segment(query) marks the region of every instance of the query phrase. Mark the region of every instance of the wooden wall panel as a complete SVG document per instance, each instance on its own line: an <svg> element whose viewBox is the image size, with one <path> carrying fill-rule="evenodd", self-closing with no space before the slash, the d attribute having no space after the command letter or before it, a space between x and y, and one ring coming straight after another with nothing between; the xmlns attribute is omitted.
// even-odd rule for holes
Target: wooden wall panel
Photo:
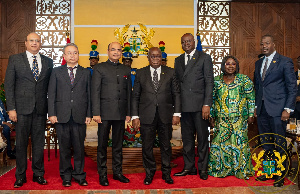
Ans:
<svg viewBox="0 0 300 194"><path fill-rule="evenodd" d="M296 64L296 59L300 54L300 3L254 3L232 2L231 5L231 21L230 25L231 47L231 54L237 57L240 61L241 73L248 75L252 80L253 77L255 62L258 58L256 57L261 53L259 44L262 35L269 34L274 36L276 48L277 52L293 59L295 66Z"/></svg>
<svg viewBox="0 0 300 194"><path fill-rule="evenodd" d="M0 32L1 36L0 41L0 83L4 82L5 75L5 71L7 66L9 55L16 54L25 51L25 47L24 42L28 33L35 31L35 6L36 0L20 0L16 1L6 0L0 0Z"/></svg>

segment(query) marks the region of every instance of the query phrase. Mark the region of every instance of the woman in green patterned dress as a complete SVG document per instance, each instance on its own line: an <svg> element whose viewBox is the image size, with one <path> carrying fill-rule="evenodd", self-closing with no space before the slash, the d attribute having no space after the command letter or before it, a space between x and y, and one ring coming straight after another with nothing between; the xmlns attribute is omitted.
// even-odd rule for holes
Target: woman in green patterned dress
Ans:
<svg viewBox="0 0 300 194"><path fill-rule="evenodd" d="M250 148L248 142L248 138L247 134L248 130L248 124L252 124L254 120L255 96L253 83L249 77L239 73L239 61L233 56L227 56L222 60L221 68L222 74L214 78L213 103L211 110L211 124L215 127L214 138L211 144L209 158L209 164L208 171L209 175L216 177L224 177L233 175L241 179L247 179L251 175L253 171L252 169Z"/></svg>

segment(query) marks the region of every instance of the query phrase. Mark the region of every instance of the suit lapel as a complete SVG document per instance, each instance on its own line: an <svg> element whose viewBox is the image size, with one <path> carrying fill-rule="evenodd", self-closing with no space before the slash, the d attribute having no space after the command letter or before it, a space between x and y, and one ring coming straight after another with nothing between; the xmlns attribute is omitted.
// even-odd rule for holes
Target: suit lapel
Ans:
<svg viewBox="0 0 300 194"><path fill-rule="evenodd" d="M49 67L48 66L47 59L46 61L45 56L40 54L41 58L42 67L42 71L41 71L37 81L39 81L43 79L45 75L48 70Z"/></svg>
<svg viewBox="0 0 300 194"><path fill-rule="evenodd" d="M270 73L275 66L277 66L277 65L279 61L279 55L276 51L276 53L273 58L271 62L269 67L268 68L266 72L265 79L267 78L268 74L270 74Z"/></svg>
<svg viewBox="0 0 300 194"><path fill-rule="evenodd" d="M68 72L67 65L62 65L64 66L61 66L60 72L62 76L68 84L71 88L72 87L69 74Z"/></svg>
<svg viewBox="0 0 300 194"><path fill-rule="evenodd" d="M157 91L158 90L159 90L161 86L165 79L166 75L166 68L163 66L161 66L161 71L159 83Z"/></svg>
<svg viewBox="0 0 300 194"><path fill-rule="evenodd" d="M147 80L148 80L149 84L155 92L155 89L153 84L150 68L150 64L147 69L146 67L145 76Z"/></svg>
<svg viewBox="0 0 300 194"><path fill-rule="evenodd" d="M187 75L188 73L192 68L196 62L199 56L200 56L200 52L199 52L196 50L194 54L190 60L187 64L184 72L183 77Z"/></svg>
<svg viewBox="0 0 300 194"><path fill-rule="evenodd" d="M78 64L75 76L75 78L74 82L73 87L78 83L78 79L79 81L83 73L83 68L79 65Z"/></svg>
<svg viewBox="0 0 300 194"><path fill-rule="evenodd" d="M25 64L26 68L25 68L27 72L27 73L32 81L35 82L35 80L32 72L30 66L26 53L25 51L24 53L22 53L23 60Z"/></svg>

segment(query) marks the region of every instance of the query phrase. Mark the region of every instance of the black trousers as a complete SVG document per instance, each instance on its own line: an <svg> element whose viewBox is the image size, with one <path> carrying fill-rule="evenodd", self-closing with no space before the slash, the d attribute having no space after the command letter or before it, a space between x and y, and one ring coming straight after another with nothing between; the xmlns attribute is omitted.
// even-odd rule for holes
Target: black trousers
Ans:
<svg viewBox="0 0 300 194"><path fill-rule="evenodd" d="M35 109L31 114L25 115L18 114L17 117L18 120L16 124L16 174L15 172L16 179L22 179L26 178L27 162L27 151L29 135L31 135L32 149L32 168L34 176L44 176L45 171L44 170L44 153L45 137L46 119L46 115L40 115L36 113Z"/></svg>
<svg viewBox="0 0 300 194"><path fill-rule="evenodd" d="M159 142L161 157L161 162L162 164L161 169L163 174L166 175L170 175L171 171L171 167L170 165L172 154L172 149L170 141L172 137L172 123L163 123L160 118L159 114L157 109L156 112L154 120L151 124L145 124L141 123L140 132L141 130L142 143L142 147L143 165L145 169L147 175L151 175L152 177L155 173L156 169L156 164L155 159L153 153L153 148L156 136L156 133L158 133Z"/></svg>
<svg viewBox="0 0 300 194"><path fill-rule="evenodd" d="M99 176L102 176L107 174L107 149L109 137L109 135L111 127L112 127L112 157L113 155L112 163L113 173L116 174L122 173L122 150L123 142L125 127L125 121L123 120L105 120L98 124L98 139L97 160L97 164Z"/></svg>
<svg viewBox="0 0 300 194"><path fill-rule="evenodd" d="M208 134L209 136L208 127L208 120L203 120L202 117L202 112L182 112L181 117L181 130L183 145L184 170L191 170L195 168L195 135L197 135L197 141L198 143L197 150L199 158L198 161L198 170L201 171L205 171L207 170L208 162Z"/></svg>
<svg viewBox="0 0 300 194"><path fill-rule="evenodd" d="M66 123L56 123L55 125L58 139L59 143L60 163L59 165L60 175L63 181L71 181L72 177L76 180L86 179L86 174L84 171L84 142L86 135L86 124L81 124L75 123L72 118ZM72 167L71 160L72 157L71 152L71 147L73 147L74 164L74 168Z"/></svg>

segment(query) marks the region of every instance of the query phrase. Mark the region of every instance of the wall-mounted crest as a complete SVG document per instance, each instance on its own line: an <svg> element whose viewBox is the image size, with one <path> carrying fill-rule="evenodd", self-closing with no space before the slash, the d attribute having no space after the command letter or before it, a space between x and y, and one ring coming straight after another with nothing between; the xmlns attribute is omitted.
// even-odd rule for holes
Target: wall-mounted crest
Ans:
<svg viewBox="0 0 300 194"><path fill-rule="evenodd" d="M148 30L146 26L140 23L136 23L139 25L139 29L134 27L130 29L130 24L125 25L123 28L117 28L114 32L114 34L119 43L123 46L125 42L129 42L130 46L129 52L131 52L133 56L133 58L137 58L140 54L148 54L148 50L153 46L150 41L156 32L151 28L149 29Z"/></svg>

